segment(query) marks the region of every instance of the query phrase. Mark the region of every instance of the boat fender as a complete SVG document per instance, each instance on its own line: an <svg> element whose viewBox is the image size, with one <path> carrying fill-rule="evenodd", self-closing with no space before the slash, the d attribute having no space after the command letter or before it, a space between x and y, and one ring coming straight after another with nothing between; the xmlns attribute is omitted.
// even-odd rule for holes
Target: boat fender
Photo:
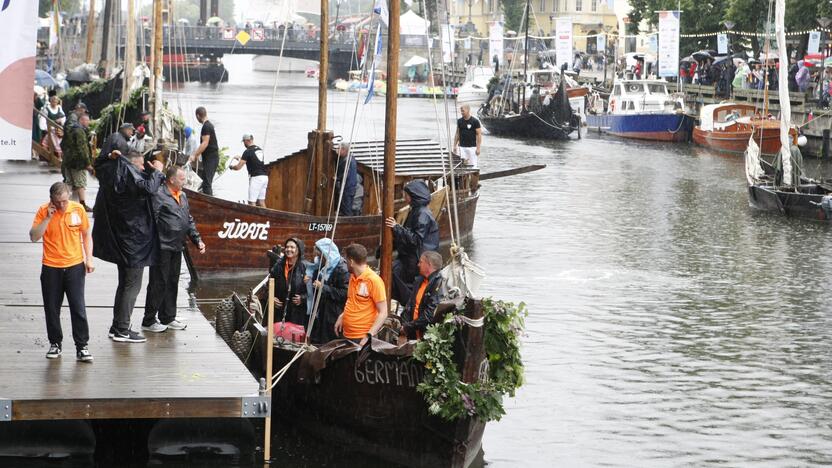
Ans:
<svg viewBox="0 0 832 468"><path fill-rule="evenodd" d="M612 112L615 110L615 102L617 102L613 99L612 98L609 102L609 111Z"/></svg>

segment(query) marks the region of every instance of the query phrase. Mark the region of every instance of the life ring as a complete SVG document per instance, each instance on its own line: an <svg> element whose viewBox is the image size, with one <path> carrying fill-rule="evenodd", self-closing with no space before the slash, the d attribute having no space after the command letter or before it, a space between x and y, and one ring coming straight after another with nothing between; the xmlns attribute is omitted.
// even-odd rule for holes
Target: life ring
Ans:
<svg viewBox="0 0 832 468"><path fill-rule="evenodd" d="M615 109L615 100L610 100L609 103L609 108L610 112L614 111Z"/></svg>

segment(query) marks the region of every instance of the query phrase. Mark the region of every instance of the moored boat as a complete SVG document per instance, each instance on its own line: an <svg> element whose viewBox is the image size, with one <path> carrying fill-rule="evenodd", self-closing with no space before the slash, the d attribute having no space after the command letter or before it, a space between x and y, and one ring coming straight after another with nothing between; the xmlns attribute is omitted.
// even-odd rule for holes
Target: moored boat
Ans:
<svg viewBox="0 0 832 468"><path fill-rule="evenodd" d="M749 104L727 103L704 105L700 112L700 124L693 128L693 140L696 144L720 151L739 153L743 153L747 146L749 138L753 138L760 148L763 155L773 155L777 153L781 145L779 138L780 125L779 121L761 117L758 107ZM790 133L794 138L797 132L790 128Z"/></svg>
<svg viewBox="0 0 832 468"><path fill-rule="evenodd" d="M457 94L456 101L459 106L468 105L471 109L475 111L481 107L486 101L488 97L488 85L494 74L493 70L489 67L483 66L472 66L467 72L465 81L459 88Z"/></svg>
<svg viewBox="0 0 832 468"><path fill-rule="evenodd" d="M693 121L685 112L683 100L675 98L668 93L666 82L658 80L617 80L614 84L608 103L606 112L588 113L586 117L588 128L596 128L605 133L621 137L644 140L679 142L688 140Z"/></svg>
<svg viewBox="0 0 832 468"><path fill-rule="evenodd" d="M332 230L334 217L330 215L337 158L332 148L331 133L324 134L326 148L323 155L316 156L314 134L310 133L310 148L272 162L266 166L269 179L265 208L222 199L186 189L194 219L211 256L190 255L199 274L230 275L262 270L269 266L265 252L289 237L298 237L309 245ZM440 241L447 245L451 238L448 213L441 207L450 186L446 172L447 164L459 165L459 160L435 143L428 140L400 140L396 147L396 190L399 208L404 206L402 189L407 182L414 179L425 179L434 193L432 207L440 227ZM383 142L356 142L351 145L351 151L357 162L358 172L363 179L362 215L342 217L338 219L338 238L343 245L355 242L364 245L372 253L379 244L382 227L381 202L377 195L381 189ZM479 170L456 168L455 184L457 191L460 235L463 241L472 232L479 193Z"/></svg>

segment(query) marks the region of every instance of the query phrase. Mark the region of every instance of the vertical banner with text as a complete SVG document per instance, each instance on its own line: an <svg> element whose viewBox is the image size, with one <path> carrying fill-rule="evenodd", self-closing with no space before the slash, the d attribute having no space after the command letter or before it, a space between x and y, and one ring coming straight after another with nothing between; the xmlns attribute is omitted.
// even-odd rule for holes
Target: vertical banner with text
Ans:
<svg viewBox="0 0 832 468"><path fill-rule="evenodd" d="M0 12L0 29L4 37L3 46L0 50L0 159L31 159L31 145L33 113L33 87L36 62L35 58L36 38L38 22L37 11L39 2L28 0L3 0Z"/></svg>
<svg viewBox="0 0 832 468"><path fill-rule="evenodd" d="M604 54L606 50L606 35L604 34L599 34L596 38L596 52L600 54Z"/></svg>
<svg viewBox="0 0 832 468"><path fill-rule="evenodd" d="M680 22L680 11L659 11L659 42L658 47L659 77L673 77L678 76L679 64L679 44Z"/></svg>
<svg viewBox="0 0 832 468"><path fill-rule="evenodd" d="M717 34L717 54L728 54L728 38L727 34Z"/></svg>
<svg viewBox="0 0 832 468"><path fill-rule="evenodd" d="M499 22L490 23L489 40L489 62L493 67L495 64L495 60L501 66L503 62L503 25Z"/></svg>
<svg viewBox="0 0 832 468"><path fill-rule="evenodd" d="M556 62L559 69L563 64L567 64L567 67L571 68L572 64L572 39L573 41L572 32L572 19L567 17L568 18L556 18Z"/></svg>
<svg viewBox="0 0 832 468"><path fill-rule="evenodd" d="M443 63L449 63L453 61L455 50L454 29L454 25L444 24L441 27L441 35L443 55Z"/></svg>
<svg viewBox="0 0 832 468"><path fill-rule="evenodd" d="M820 31L810 31L809 36L807 50L807 54L818 54L820 50L820 43L821 35Z"/></svg>

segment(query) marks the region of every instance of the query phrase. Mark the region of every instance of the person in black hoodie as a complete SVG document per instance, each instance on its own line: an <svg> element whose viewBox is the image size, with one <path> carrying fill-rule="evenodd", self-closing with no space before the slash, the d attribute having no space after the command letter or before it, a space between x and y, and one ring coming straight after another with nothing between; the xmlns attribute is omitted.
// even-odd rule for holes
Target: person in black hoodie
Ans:
<svg viewBox="0 0 832 468"><path fill-rule="evenodd" d="M434 251L425 251L421 256L418 263L419 275L413 283L411 295L401 315L401 320L403 328L402 332L410 339L421 339L428 325L434 323L434 313L444 294L444 282L440 270L443 264L442 256Z"/></svg>
<svg viewBox="0 0 832 468"><path fill-rule="evenodd" d="M271 270L271 275L275 280L275 322L284 321L307 327L307 292L304 280L305 268L303 260L304 254L304 244L300 239L293 237L285 241L283 250L284 254L275 264Z"/></svg>
<svg viewBox="0 0 832 468"><path fill-rule="evenodd" d="M421 180L413 180L404 187L405 200L410 206L410 211L403 225L399 225L393 217L389 217L384 221L387 227L393 229L394 247L398 254L398 258L393 262L392 269L393 282L391 297L402 304L409 299L411 291L411 284L418 273L418 260L423 252L439 250L439 227L433 215L428 207L431 195L426 183Z"/></svg>
<svg viewBox="0 0 832 468"><path fill-rule="evenodd" d="M345 262L342 258L338 249L330 238L322 238L315 242L316 250L320 252L320 260L316 265L310 278L312 294L317 294L317 289L322 288L316 317L310 333L311 343L322 344L338 338L335 332L335 324L339 316L343 311L347 297L350 275ZM309 300L307 304L311 315L311 304L315 301ZM313 300L314 295L308 297Z"/></svg>

